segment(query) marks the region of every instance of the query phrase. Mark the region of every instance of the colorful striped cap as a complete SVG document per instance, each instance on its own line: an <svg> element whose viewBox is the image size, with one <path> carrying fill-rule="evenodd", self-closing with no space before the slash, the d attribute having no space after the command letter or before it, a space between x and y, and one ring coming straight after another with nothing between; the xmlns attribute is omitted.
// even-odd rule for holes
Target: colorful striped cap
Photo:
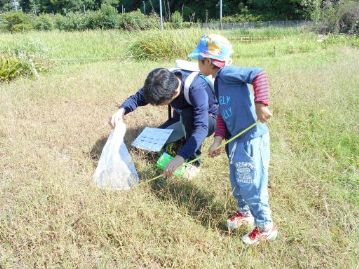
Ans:
<svg viewBox="0 0 359 269"><path fill-rule="evenodd" d="M199 59L208 58L216 60L228 62L233 51L232 46L228 40L224 37L220 35L212 34L202 36L197 46L187 57L194 59Z"/></svg>

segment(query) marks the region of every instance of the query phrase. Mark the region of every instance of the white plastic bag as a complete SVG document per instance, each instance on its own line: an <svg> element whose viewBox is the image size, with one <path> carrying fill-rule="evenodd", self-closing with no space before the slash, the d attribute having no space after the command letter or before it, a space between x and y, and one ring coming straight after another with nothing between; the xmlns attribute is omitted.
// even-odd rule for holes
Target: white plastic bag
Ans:
<svg viewBox="0 0 359 269"><path fill-rule="evenodd" d="M118 190L128 190L139 182L139 178L135 167L131 157L123 140L127 128L123 122L118 122L114 130L112 130L108 139L102 151L93 179L96 185L101 188L106 188Z"/></svg>

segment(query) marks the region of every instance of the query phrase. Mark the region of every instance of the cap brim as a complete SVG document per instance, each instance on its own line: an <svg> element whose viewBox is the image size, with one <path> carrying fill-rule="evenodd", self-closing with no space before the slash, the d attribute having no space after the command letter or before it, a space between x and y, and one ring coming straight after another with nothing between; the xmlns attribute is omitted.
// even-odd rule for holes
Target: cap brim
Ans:
<svg viewBox="0 0 359 269"><path fill-rule="evenodd" d="M226 64L226 62L221 60L212 59L212 64L219 68L223 68Z"/></svg>
<svg viewBox="0 0 359 269"><path fill-rule="evenodd" d="M201 57L201 52L197 49L193 50L188 56L188 58L193 59L200 59Z"/></svg>

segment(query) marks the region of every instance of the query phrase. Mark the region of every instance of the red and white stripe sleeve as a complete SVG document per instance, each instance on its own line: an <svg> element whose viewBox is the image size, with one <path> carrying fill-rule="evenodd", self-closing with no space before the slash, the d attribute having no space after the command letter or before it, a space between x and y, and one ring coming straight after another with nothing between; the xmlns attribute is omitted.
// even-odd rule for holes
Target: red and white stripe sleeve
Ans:
<svg viewBox="0 0 359 269"><path fill-rule="evenodd" d="M219 113L217 116L216 124L216 128L214 136L222 136L220 137L225 138L227 133L227 129L226 128L225 123L221 115Z"/></svg>
<svg viewBox="0 0 359 269"><path fill-rule="evenodd" d="M255 103L262 103L267 106L269 105L269 85L266 73L264 72L266 71L263 71L259 73L253 81L254 98Z"/></svg>

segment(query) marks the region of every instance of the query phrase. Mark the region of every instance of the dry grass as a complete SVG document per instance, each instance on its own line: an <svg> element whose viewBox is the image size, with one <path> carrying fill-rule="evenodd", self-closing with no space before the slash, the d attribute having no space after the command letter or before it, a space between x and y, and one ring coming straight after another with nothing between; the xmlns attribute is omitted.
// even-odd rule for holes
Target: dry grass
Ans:
<svg viewBox="0 0 359 269"><path fill-rule="evenodd" d="M270 194L274 219L280 230L280 236L275 243L246 248L240 241L241 230L229 236L224 225L226 217L235 210L229 187L226 157L204 160L201 176L190 182L181 179L159 180L149 184L143 184L128 192L104 192L93 186L91 179L101 148L108 133L107 119L115 110L118 103L139 87L149 70L162 64L111 61L80 65L63 66L36 81L20 79L0 87L0 267L7 268L260 268L358 268L359 231L358 162L355 149L358 145L358 90L359 50L347 48L333 48L313 53L234 59L239 64L264 66L270 75L272 91L272 107L276 115L271 123L272 151ZM139 109L126 119L128 127L127 140L131 141L143 126L156 126L166 118L166 108L147 107ZM137 168L145 180L157 174L150 162L141 154L133 153ZM344 133L354 141L344 153L335 151L338 140ZM310 113L318 116L309 125Z"/></svg>

